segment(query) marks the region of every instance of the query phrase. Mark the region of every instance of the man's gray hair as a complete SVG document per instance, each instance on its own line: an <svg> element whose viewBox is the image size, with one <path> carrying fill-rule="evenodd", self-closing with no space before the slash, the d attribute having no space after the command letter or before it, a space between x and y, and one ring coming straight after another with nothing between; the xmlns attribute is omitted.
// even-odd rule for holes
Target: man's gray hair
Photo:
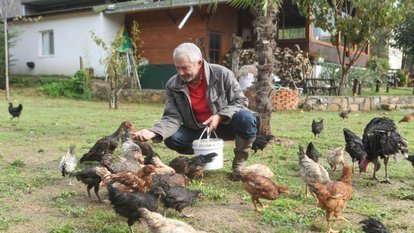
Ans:
<svg viewBox="0 0 414 233"><path fill-rule="evenodd" d="M202 60L202 55L201 51L195 44L191 43L182 43L175 49L173 53L173 57L174 59L179 58L188 57L189 61L194 64L201 60Z"/></svg>

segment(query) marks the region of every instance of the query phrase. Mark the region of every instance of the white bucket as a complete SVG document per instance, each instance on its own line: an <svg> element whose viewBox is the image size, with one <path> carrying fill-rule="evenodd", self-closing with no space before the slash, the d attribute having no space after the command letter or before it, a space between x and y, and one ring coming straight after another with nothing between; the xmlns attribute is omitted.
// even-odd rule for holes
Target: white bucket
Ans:
<svg viewBox="0 0 414 233"><path fill-rule="evenodd" d="M218 138L216 133L213 130L213 132L216 137L217 138L210 138L210 133L208 129L208 127L206 127L203 131L199 139L193 141L192 146L194 153L195 156L212 153L217 153L217 156L213 157L213 158L212 162L208 163L204 166L204 169L208 170L212 170L219 169L223 167L223 150L224 144L223 140ZM201 139L202 137L205 132L207 132L207 138L205 139Z"/></svg>

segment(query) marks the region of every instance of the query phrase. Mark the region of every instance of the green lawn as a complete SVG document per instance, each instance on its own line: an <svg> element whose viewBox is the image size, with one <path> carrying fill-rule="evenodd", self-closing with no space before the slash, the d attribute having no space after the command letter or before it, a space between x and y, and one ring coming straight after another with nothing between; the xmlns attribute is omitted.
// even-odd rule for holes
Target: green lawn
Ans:
<svg viewBox="0 0 414 233"><path fill-rule="evenodd" d="M78 159L101 137L113 133L122 121L131 120L137 129L151 127L162 115L162 105L131 103L121 103L119 110L109 110L107 102L81 101L61 98L55 99L43 96L32 89L12 89L10 102L23 104L23 112L19 121L15 118L12 122L7 111L8 102L1 98L0 105L4 107L0 114L0 199L2 204L0 208L0 232L128 232L126 220L116 215L109 204L102 204L89 200L85 191L85 186L79 183L73 186L66 186L68 180L60 175L57 167L61 157L72 144L76 145ZM249 164L258 163L267 164L275 174L273 181L289 187L291 194L274 201L262 201L270 206L261 215L255 212L249 197L239 182L231 182L226 177L226 173L230 171L233 144L226 142L224 150L225 164L224 168L216 171L207 171L203 182L194 182L190 188L201 188L207 197L188 210L195 215L193 219L183 219L173 212L168 212L167 216L188 222L197 229L209 232L321 232L326 231L325 215L317 206L314 200L303 196L304 184L300 177L297 151L298 145L306 146L312 140L323 156L320 160L323 165L327 167L325 155L328 150L344 144L342 129L346 127L361 136L365 126L373 117L385 115L397 121L409 111L379 112L352 112L348 119L342 120L336 112L312 112L295 111L291 112L275 112L272 116L272 131L283 143L274 143L265 150L264 157L260 152L249 157ZM371 216L381 220L394 232L414 232L414 224L410 217L414 216L413 199L414 182L412 165L400 158L397 163L391 162L389 166L389 174L392 185L383 184L369 179L373 166L369 165L368 174L354 174L354 196L344 212L344 216L349 219L350 223L334 222L333 227L344 232L362 232L358 222L367 217ZM399 132L408 140L410 152L414 150L414 123L398 124ZM310 130L311 120L323 117L325 124L325 129L319 138L315 139ZM166 162L178 155L161 144L154 144L154 148ZM134 226L135 232L147 232L137 222ZM381 180L384 175L383 165L378 174ZM105 198L105 188L101 188L101 196ZM336 172L332 177L336 178L340 176L340 172ZM81 164L78 169L88 166ZM92 191L92 200L96 199Z"/></svg>

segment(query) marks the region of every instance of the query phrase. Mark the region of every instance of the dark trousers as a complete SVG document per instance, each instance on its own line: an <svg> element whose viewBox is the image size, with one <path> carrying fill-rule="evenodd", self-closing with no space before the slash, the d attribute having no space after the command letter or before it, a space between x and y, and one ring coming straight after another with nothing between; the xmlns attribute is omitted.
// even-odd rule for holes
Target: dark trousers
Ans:
<svg viewBox="0 0 414 233"><path fill-rule="evenodd" d="M241 137L245 139L255 138L257 130L257 117L255 113L247 109L242 109L233 115L231 122L227 125L219 124L215 132L220 139L227 140L234 140L236 134ZM194 152L192 148L192 142L200 137L204 129L191 129L185 126L181 126L176 133L169 137L164 140L165 145L169 148L176 151L181 154L193 154ZM204 132L203 139L207 136ZM213 132L210 137L215 137Z"/></svg>

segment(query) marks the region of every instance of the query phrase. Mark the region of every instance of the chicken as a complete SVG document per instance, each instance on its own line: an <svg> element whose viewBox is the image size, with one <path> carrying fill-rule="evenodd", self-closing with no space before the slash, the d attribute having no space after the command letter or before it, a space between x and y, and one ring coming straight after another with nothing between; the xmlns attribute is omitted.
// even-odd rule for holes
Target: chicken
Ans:
<svg viewBox="0 0 414 233"><path fill-rule="evenodd" d="M139 208L138 211L141 218L145 223L147 223L149 230L149 232L154 233L201 233L204 231L198 231L188 224L182 221L177 220L164 217L161 214L147 210L146 208Z"/></svg>
<svg viewBox="0 0 414 233"><path fill-rule="evenodd" d="M400 123L405 122L409 122L413 120L414 120L414 113L410 113L412 114L408 114L403 117L399 122Z"/></svg>
<svg viewBox="0 0 414 233"><path fill-rule="evenodd" d="M14 108L12 103L9 103L8 112L9 112L11 116L11 120L12 120L17 117L19 121L21 113L23 108L22 104L19 104L16 108L15 106Z"/></svg>
<svg viewBox="0 0 414 233"><path fill-rule="evenodd" d="M113 153L117 147L120 139L126 134L130 132L136 132L131 122L125 120L114 133L108 136L106 136L98 140L88 152L81 157L80 163L87 161L96 161L101 162L101 164L108 167L112 162L112 157Z"/></svg>
<svg viewBox="0 0 414 233"><path fill-rule="evenodd" d="M184 175L177 173L172 173L158 174L158 173L152 175L152 186L159 186L164 183L166 183L170 185L175 185L184 187L190 184L191 180L187 177Z"/></svg>
<svg viewBox="0 0 414 233"><path fill-rule="evenodd" d="M340 164L343 166L344 166L344 151L345 147L343 146L341 147L336 148L333 150L328 151L327 158L328 163L330 166L333 172L335 172L337 165Z"/></svg>
<svg viewBox="0 0 414 233"><path fill-rule="evenodd" d="M128 160L135 160L139 162L140 164L144 164L144 159L141 148L132 140L129 138L125 139L124 139L122 143L122 156Z"/></svg>
<svg viewBox="0 0 414 233"><path fill-rule="evenodd" d="M131 136L133 137L131 138L134 142L135 143L141 148L142 152L143 155L146 156L153 155L151 154L155 153L150 143L148 142L142 142L136 139L135 136Z"/></svg>
<svg viewBox="0 0 414 233"><path fill-rule="evenodd" d="M351 112L353 110L347 110L339 112L339 116L343 119L348 118L348 116Z"/></svg>
<svg viewBox="0 0 414 233"><path fill-rule="evenodd" d="M241 168L240 171L245 174L253 174L260 175L264 176L268 178L272 178L274 175L270 168L268 166L261 164L252 164L254 165L246 166Z"/></svg>
<svg viewBox="0 0 414 233"><path fill-rule="evenodd" d="M245 191L246 191L251 195L251 199L256 211L261 212L267 207L261 203L259 199L275 200L279 197L281 193L289 193L288 188L283 186L276 185L271 179L261 175L241 173L241 180L243 183ZM258 207L257 203L258 204L262 207Z"/></svg>
<svg viewBox="0 0 414 233"><path fill-rule="evenodd" d="M136 192L132 193L128 192L122 192L116 188L111 185L107 186L108 191L109 199L116 213L122 216L127 218L127 222L131 233L133 233L132 225L141 217L141 215L137 208L145 208L149 210L154 212L158 210L158 204L161 196L165 196L165 194L161 187L155 187L151 189L146 193Z"/></svg>
<svg viewBox="0 0 414 233"><path fill-rule="evenodd" d="M185 175L191 179L199 178L203 178L203 169L206 163L212 162L212 160L216 155L217 157L217 153L210 153L208 154L200 155L189 158L186 156L180 156L170 161L169 166L171 167L178 173Z"/></svg>
<svg viewBox="0 0 414 233"><path fill-rule="evenodd" d="M349 154L352 159L353 167L353 172L354 170L354 165L356 161L357 161L359 165L361 161L367 157L367 153L364 150L363 146L362 139L360 138L347 128L344 128L343 131L345 139L346 144L345 147L345 151ZM360 170L361 172L361 167Z"/></svg>
<svg viewBox="0 0 414 233"><path fill-rule="evenodd" d="M256 150L261 150L262 152L262 157L264 153L264 150L267 146L271 140L275 138L275 136L270 134L271 135L260 136L262 135L257 135L252 145L252 150L254 151L253 155L254 154L258 151Z"/></svg>
<svg viewBox="0 0 414 233"><path fill-rule="evenodd" d="M111 164L107 166L107 169L112 173L118 173L132 171L137 171L143 167L144 158L143 157L140 149L139 146L135 144L132 140L128 139L122 143L122 155L120 161Z"/></svg>
<svg viewBox="0 0 414 233"><path fill-rule="evenodd" d="M319 134L322 132L323 128L323 119L322 119L318 122L313 119L311 126L312 133L313 133L315 137L315 139L317 135L319 138Z"/></svg>
<svg viewBox="0 0 414 233"><path fill-rule="evenodd" d="M404 155L405 158L408 158L408 154L407 143L405 139L400 135L394 122L394 121L386 117L380 118L375 118L370 121L365 128L362 141L364 146L364 150L367 154L367 157L361 161L360 167L362 172L365 172L369 162L373 162L374 166L373 179L378 180L375 173L379 170L380 166L379 158L382 158L384 161L385 173L385 180L382 182L390 183L387 170L388 162L390 156L397 154L400 152Z"/></svg>
<svg viewBox="0 0 414 233"><path fill-rule="evenodd" d="M124 192L146 192L148 188L152 185L152 178L151 174L156 173L155 167L151 165L145 165L143 168L135 172L125 172L114 174L110 173L105 167L96 168L96 172L102 179L102 185L107 185L112 184L116 182L119 186L119 189Z"/></svg>
<svg viewBox="0 0 414 233"><path fill-rule="evenodd" d="M68 175L69 177L69 184L67 185L72 185L71 179L73 175L72 173L73 173L76 167L77 163L75 152L75 147L76 146L72 145L65 155L62 157L60 162L59 166L62 176L64 176Z"/></svg>
<svg viewBox="0 0 414 233"><path fill-rule="evenodd" d="M335 231L331 228L331 222L333 217L334 217L340 220L348 221L342 216L342 212L346 205L352 197L353 193L352 185L351 172L351 167L344 166L342 172L342 177L337 181L330 181L325 184L319 182L311 183L309 184L312 192L315 194L318 200L318 204L320 208L326 211L326 218L329 232L339 232Z"/></svg>
<svg viewBox="0 0 414 233"><path fill-rule="evenodd" d="M298 154L299 156L300 174L301 178L305 181L306 186L305 187L305 196L308 197L309 189L309 184L312 183L318 182L324 184L325 184L330 181L330 178L328 173L324 167L318 163L308 157L301 146L299 146L299 150Z"/></svg>
<svg viewBox="0 0 414 233"><path fill-rule="evenodd" d="M391 231L386 228L383 223L375 219L370 217L370 218L360 221L359 223L363 224L362 228L365 233L391 233Z"/></svg>
<svg viewBox="0 0 414 233"><path fill-rule="evenodd" d="M172 208L179 212L182 216L187 217L191 217L191 215L185 214L181 211L185 208L194 204L197 199L200 199L204 197L203 191L199 190L191 190L184 187L163 183L161 186L165 193L165 196L160 200L163 202L164 206L164 214L165 216L167 208Z"/></svg>
<svg viewBox="0 0 414 233"><path fill-rule="evenodd" d="M144 160L144 164L150 164L156 167L157 172L158 174L162 174L175 173L175 170L171 167L163 163L160 157L157 153L153 152L152 153L146 156Z"/></svg>
<svg viewBox="0 0 414 233"><path fill-rule="evenodd" d="M316 162L318 162L319 156L320 158L320 153L318 151L314 146L312 142L310 142L307 147L306 151L306 155L311 159Z"/></svg>
<svg viewBox="0 0 414 233"><path fill-rule="evenodd" d="M102 201L98 193L100 188L101 178L96 172L96 166L94 167L90 167L83 170L74 174L77 180L87 185L87 191L89 198L91 198L90 191L90 190L93 186L95 194L97 197L99 202L103 202Z"/></svg>
<svg viewBox="0 0 414 233"><path fill-rule="evenodd" d="M411 163L414 168L414 155L412 154L408 156L407 159L407 160L411 162Z"/></svg>

